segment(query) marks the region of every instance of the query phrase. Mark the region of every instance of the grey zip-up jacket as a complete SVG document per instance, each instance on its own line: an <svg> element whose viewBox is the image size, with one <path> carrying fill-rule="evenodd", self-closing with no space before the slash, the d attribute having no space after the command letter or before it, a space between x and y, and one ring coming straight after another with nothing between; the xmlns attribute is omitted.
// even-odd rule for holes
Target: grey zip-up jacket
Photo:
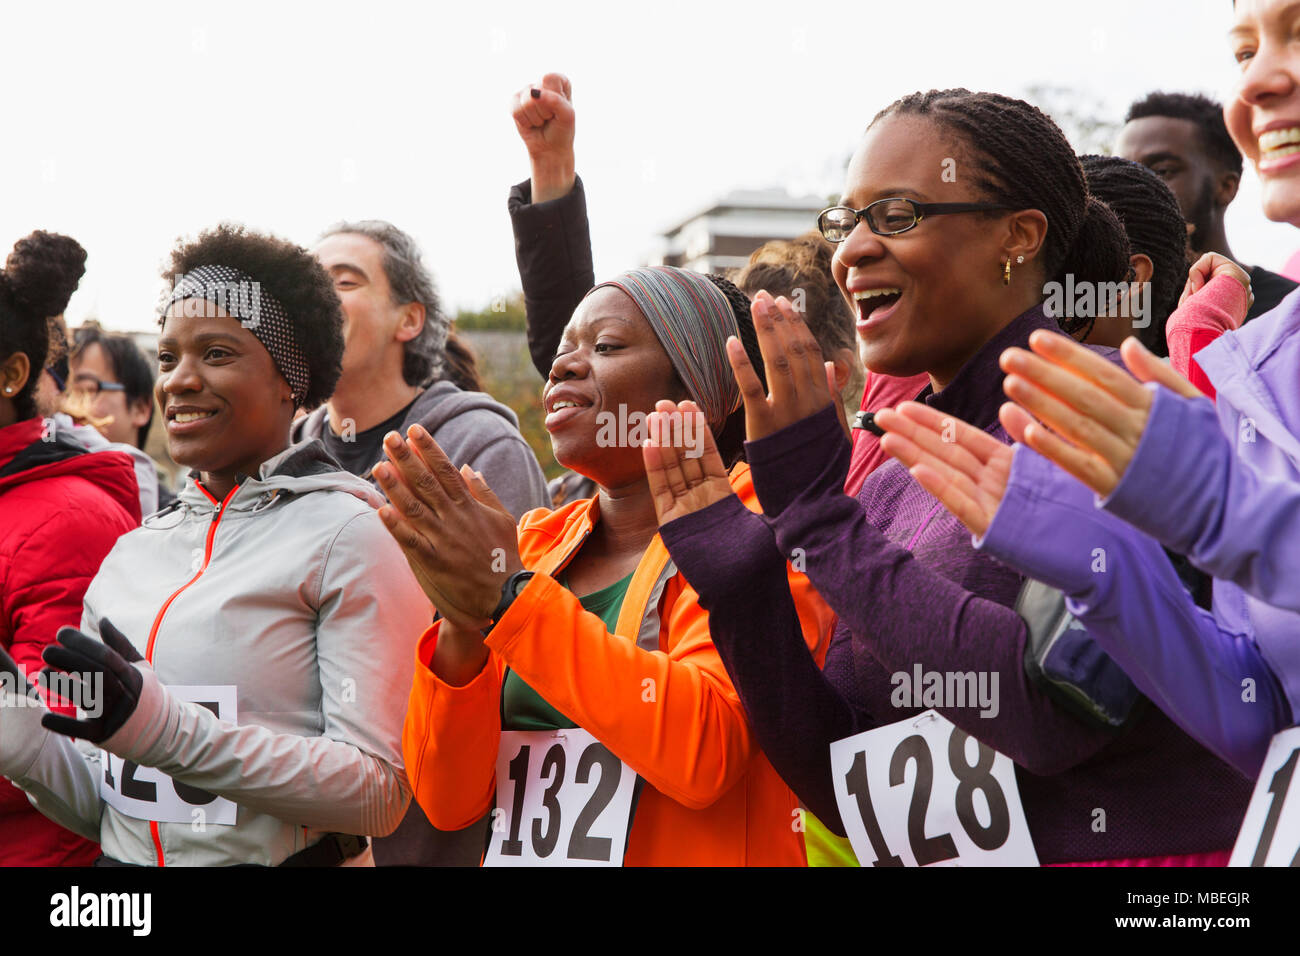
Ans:
<svg viewBox="0 0 1300 956"><path fill-rule="evenodd" d="M371 836L386 834L399 824L411 796L402 761L401 734L413 672L414 643L433 618L429 603L374 509L383 499L365 482L340 470L316 440L287 448L233 490L226 502L216 502L190 479L175 503L118 540L86 593L81 630L97 637L100 617L107 617L151 663L161 685L234 685L238 724L219 719L203 705L172 701L166 715L134 740L128 758L238 804L236 823L158 822L126 815L102 800L104 773L123 775L121 763L105 768L98 747L43 730L36 708L0 707L0 771L25 791L37 809L60 824L101 843L104 854L124 862L145 865L277 864L332 831Z"/></svg>
<svg viewBox="0 0 1300 956"><path fill-rule="evenodd" d="M438 381L417 396L398 431L404 436L408 427L418 423L428 431L456 468L466 464L484 476L485 481L516 520L529 511L541 507L550 508L551 502L544 475L536 457L518 429L518 419L512 410L485 393L463 391L449 381ZM292 425L291 440L296 442L308 438L321 438L324 428L328 427L326 406L322 406ZM361 477L374 483L368 469Z"/></svg>

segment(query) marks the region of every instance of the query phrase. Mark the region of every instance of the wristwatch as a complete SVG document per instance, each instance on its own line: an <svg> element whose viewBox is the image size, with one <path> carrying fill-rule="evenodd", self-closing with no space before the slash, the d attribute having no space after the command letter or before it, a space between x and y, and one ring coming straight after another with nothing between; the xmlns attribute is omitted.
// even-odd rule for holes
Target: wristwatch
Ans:
<svg viewBox="0 0 1300 956"><path fill-rule="evenodd" d="M491 623L488 628L483 629L485 633L493 628L508 609L516 598L525 588L536 572L525 570L520 570L510 575L503 585L501 599L491 615Z"/></svg>

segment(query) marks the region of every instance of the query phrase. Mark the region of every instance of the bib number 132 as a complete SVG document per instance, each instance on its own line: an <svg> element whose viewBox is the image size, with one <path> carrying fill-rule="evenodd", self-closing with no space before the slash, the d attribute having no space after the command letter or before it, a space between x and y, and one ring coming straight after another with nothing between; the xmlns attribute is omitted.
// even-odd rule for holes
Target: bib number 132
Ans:
<svg viewBox="0 0 1300 956"><path fill-rule="evenodd" d="M1038 862L1021 805L1011 760L975 739L932 710L831 744L831 760L838 806L853 848L863 865L884 866L962 865L967 866L1038 866Z"/></svg>
<svg viewBox="0 0 1300 956"><path fill-rule="evenodd" d="M484 857L484 866L621 866L632 812L636 774L594 737L580 728L551 731L502 731L496 766L496 807L492 810L490 842Z"/></svg>

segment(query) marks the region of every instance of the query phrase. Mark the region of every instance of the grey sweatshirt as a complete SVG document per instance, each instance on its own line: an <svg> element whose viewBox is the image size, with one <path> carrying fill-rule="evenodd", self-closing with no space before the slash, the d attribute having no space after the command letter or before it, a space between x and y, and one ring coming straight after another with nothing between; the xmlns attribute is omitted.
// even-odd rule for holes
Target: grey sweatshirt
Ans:
<svg viewBox="0 0 1300 956"><path fill-rule="evenodd" d="M517 418L511 409L484 393L463 391L450 381L440 381L428 387L416 398L400 428L402 434L413 424L420 424L430 433L455 466L467 465L482 474L487 483L517 520L531 509L551 507L545 479L535 456L519 431ZM293 424L290 441L296 443L306 438L321 438L327 423L327 408L323 406ZM374 483L368 469L361 477Z"/></svg>

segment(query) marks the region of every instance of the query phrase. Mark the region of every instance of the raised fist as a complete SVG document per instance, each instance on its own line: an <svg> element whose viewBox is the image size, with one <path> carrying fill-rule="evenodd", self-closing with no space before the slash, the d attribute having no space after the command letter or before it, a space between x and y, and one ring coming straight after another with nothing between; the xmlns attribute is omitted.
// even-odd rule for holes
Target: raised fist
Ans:
<svg viewBox="0 0 1300 956"><path fill-rule="evenodd" d="M528 151L532 168L532 201L536 203L558 198L569 192L574 182L574 156L575 114L572 104L571 84L563 74L551 73L544 76L538 84L526 87L515 94L512 101L512 115L518 132Z"/></svg>

